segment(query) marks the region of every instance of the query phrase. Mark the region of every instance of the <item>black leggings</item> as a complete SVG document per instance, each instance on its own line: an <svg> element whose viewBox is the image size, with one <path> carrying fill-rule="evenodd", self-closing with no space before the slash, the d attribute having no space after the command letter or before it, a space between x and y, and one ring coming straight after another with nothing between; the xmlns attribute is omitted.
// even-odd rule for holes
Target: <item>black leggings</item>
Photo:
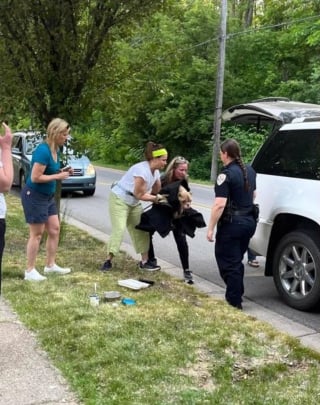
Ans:
<svg viewBox="0 0 320 405"><path fill-rule="evenodd" d="M182 230L178 223L173 230L173 233L174 237L177 247L179 255L183 270L185 270L189 269L189 250L186 238L186 235ZM152 239L153 233L150 233L150 245L148 254L149 258L149 260L151 260L155 259L155 255L154 250L153 243Z"/></svg>

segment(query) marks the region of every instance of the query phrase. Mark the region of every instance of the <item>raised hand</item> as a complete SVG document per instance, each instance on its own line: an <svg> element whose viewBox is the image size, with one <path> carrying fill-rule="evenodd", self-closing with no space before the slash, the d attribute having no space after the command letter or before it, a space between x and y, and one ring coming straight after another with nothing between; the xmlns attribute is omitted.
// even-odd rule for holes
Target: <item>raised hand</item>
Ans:
<svg viewBox="0 0 320 405"><path fill-rule="evenodd" d="M5 130L5 134L2 136L0 136L0 143L1 149L10 148L11 150L12 140L12 133L10 128L6 123L2 122L2 125Z"/></svg>

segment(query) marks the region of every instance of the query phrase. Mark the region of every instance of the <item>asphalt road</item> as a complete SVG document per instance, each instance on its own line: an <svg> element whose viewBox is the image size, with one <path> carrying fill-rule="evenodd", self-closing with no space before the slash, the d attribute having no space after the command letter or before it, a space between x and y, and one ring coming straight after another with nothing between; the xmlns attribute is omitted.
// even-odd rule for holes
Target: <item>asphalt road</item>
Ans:
<svg viewBox="0 0 320 405"><path fill-rule="evenodd" d="M75 193L62 199L61 207L68 215L109 235L111 230L108 213L108 198L111 183L120 178L123 172L115 170L102 168L97 168L97 186L95 195L91 197L85 197L80 194ZM255 302L266 308L286 317L291 320L299 323L320 332L320 319L319 312L309 313L298 311L289 307L281 301L274 286L272 278L264 277L264 257L258 257L261 264L257 270L246 265L245 282L245 294L246 298ZM218 285L225 287L219 276L214 256L214 245L206 240L206 228L197 229L195 238L188 238L190 250L190 269L199 276ZM190 184L193 197L192 207L201 212L208 223L211 205L213 200L213 187ZM156 234L154 240L156 256L180 268L180 263L175 243L171 234L165 239ZM126 235L124 241L131 244L130 237Z"/></svg>

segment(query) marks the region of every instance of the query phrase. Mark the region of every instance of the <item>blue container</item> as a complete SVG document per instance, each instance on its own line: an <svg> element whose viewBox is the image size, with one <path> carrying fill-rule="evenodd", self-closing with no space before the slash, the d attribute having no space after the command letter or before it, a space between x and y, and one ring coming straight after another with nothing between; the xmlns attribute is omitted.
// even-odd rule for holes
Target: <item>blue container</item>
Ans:
<svg viewBox="0 0 320 405"><path fill-rule="evenodd" d="M136 303L136 301L134 299L130 298L123 298L121 302L123 303L121 304L128 305L135 305Z"/></svg>

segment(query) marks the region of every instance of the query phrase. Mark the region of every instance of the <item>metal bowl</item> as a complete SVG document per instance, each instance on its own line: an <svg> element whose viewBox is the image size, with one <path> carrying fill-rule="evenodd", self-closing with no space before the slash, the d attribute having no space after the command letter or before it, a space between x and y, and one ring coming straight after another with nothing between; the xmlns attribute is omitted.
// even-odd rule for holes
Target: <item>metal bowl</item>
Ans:
<svg viewBox="0 0 320 405"><path fill-rule="evenodd" d="M104 297L105 301L111 302L112 301L119 300L121 296L121 294L117 291L108 291L104 292Z"/></svg>

